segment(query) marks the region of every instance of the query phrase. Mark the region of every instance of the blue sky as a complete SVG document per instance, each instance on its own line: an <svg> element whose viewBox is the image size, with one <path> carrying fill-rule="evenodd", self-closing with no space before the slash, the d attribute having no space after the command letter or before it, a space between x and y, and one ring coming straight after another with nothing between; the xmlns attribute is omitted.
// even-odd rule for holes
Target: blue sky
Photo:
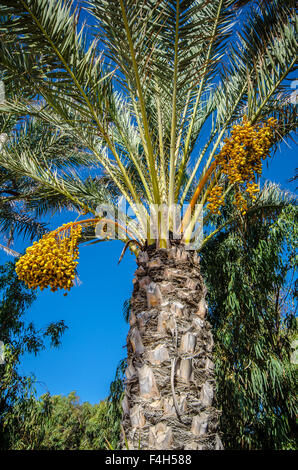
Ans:
<svg viewBox="0 0 298 470"><path fill-rule="evenodd" d="M132 278L135 267L135 261L128 252L119 266L117 264L122 248L122 243L115 241L97 245L81 247L80 251L79 274L81 285L73 288L65 298L62 292L43 291L28 312L27 319L42 327L51 321L57 321L63 319L69 328L64 335L61 348L55 349L47 349L35 357L28 354L23 358L21 370L26 374L32 372L36 375L38 382L37 389L40 394L49 391L53 394L67 394L74 389L83 401L89 400L93 404L106 397L118 363L126 354L125 345L128 328L122 313L122 307L125 300L130 297L132 289Z"/></svg>
<svg viewBox="0 0 298 470"><path fill-rule="evenodd" d="M133 275L136 265L133 257L127 252L121 263L117 264L123 246L121 242L113 241L80 248L79 273L81 284L70 291L67 297L63 297L63 292L44 291L39 293L37 299L26 314L27 321L33 321L36 326L41 328L54 321L64 320L68 327L63 337L61 347L57 349L48 348L36 356L27 354L23 358L20 371L25 374L34 374L37 379L37 391L38 395L48 391L52 394L66 394L75 390L82 400L96 403L108 395L110 383L114 377L117 365L126 355L125 343L128 327L123 318L122 309L124 301L131 296ZM294 144L290 143L290 147L283 143L273 159L268 159L269 167L264 169L262 180L269 179L278 183L285 189L295 190L296 182L292 183L288 181L294 174L294 169L298 166ZM76 218L76 214L65 213L48 219L51 227L55 228L65 222ZM0 252L0 263L5 261L9 258ZM22 249L23 244L20 240L15 249Z"/></svg>

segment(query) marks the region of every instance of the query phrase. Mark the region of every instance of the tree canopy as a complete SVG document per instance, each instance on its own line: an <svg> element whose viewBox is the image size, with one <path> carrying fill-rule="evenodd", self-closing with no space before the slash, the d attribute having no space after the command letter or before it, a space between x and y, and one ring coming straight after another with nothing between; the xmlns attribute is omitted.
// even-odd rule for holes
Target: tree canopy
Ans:
<svg viewBox="0 0 298 470"><path fill-rule="evenodd" d="M64 321L52 322L41 329L37 329L32 322L28 323L25 317L26 311L35 299L36 295L32 290L28 290L20 280L16 276L14 263L9 262L0 267L0 339L4 344L5 352L4 357L5 363L0 365L0 447L5 447L10 440L10 432L7 433L4 425L8 417L15 412L15 407L18 403L22 403L34 398L34 386L35 378L31 376L25 376L20 374L19 369L23 354L27 352L35 354L42 350L49 344L56 348L60 343L62 335L66 328Z"/></svg>

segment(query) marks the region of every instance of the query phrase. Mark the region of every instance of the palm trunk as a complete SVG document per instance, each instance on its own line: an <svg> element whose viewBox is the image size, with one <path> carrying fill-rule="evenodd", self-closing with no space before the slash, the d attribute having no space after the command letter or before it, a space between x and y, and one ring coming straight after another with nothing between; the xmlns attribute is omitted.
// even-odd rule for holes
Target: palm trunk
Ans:
<svg viewBox="0 0 298 470"><path fill-rule="evenodd" d="M129 449L177 449L194 450L223 449L218 432L219 411L214 407L214 364L212 360L213 339L209 322L205 321L206 308L205 297L206 291L199 267L199 259L196 253L174 245L169 250L157 249L153 245L141 252L137 261L138 267L135 273L134 288L131 302L130 325L127 341L128 366L126 372L126 383L125 396L122 403L123 413L123 429L122 444L124 448L124 436L127 440Z"/></svg>

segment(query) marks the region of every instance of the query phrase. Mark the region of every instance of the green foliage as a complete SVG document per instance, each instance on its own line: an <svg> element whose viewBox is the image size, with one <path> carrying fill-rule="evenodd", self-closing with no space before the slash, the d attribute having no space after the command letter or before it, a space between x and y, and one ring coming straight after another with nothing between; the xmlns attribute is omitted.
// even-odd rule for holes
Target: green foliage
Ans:
<svg viewBox="0 0 298 470"><path fill-rule="evenodd" d="M118 445L114 437L115 431L114 427L115 422L109 401L103 401L98 404L92 405L87 402L81 404L77 395L73 392L66 396L45 394L38 399L31 398L18 403L6 421L6 425L10 435L10 449L19 450L87 450L106 449L109 441L114 446Z"/></svg>
<svg viewBox="0 0 298 470"><path fill-rule="evenodd" d="M117 450L119 443L121 412L121 400L123 392L123 382L122 377L126 361L122 361L117 369L115 380L111 383L111 394L109 398L94 405L87 402L81 403L78 397L74 391L67 396L45 394L37 400L33 395L25 397L18 401L6 416L4 425L9 441L8 448L18 450L93 450L113 448Z"/></svg>
<svg viewBox="0 0 298 470"><path fill-rule="evenodd" d="M125 377L124 373L127 366L127 362L126 359L122 359L119 364L116 371L115 377L110 386L110 394L108 398L108 402L110 403L110 411L113 416L114 420L114 442L117 443L117 447L110 442L112 448L115 449L119 446L120 435L122 416L122 408L121 403L124 396L124 385Z"/></svg>
<svg viewBox="0 0 298 470"><path fill-rule="evenodd" d="M10 402L10 406L2 413L0 425L2 434L1 449L20 450L95 450L112 448L116 450L119 446L120 426L122 410L121 403L123 392L123 375L126 362L122 360L117 369L115 378L111 385L110 397L93 406L87 402L81 403L75 392L71 392L68 396L46 394L37 399L34 393L33 383L30 377L17 377L19 388L17 396L13 396ZM8 389L14 384L9 374L16 371L13 368L14 364L6 354L7 365L5 372L2 376L2 389Z"/></svg>
<svg viewBox="0 0 298 470"><path fill-rule="evenodd" d="M33 323L26 323L24 317L26 310L36 298L36 294L30 290L26 289L24 285L16 276L14 263L9 262L0 267L0 340L3 341L5 348L5 363L0 365L0 448L4 448L8 445L11 437L8 432L3 426L15 406L22 406L23 401L34 400L34 378L20 375L18 368L23 354L27 352L36 354L47 346L45 345L50 341L51 346L58 346L66 326L63 321L52 323L42 329L36 329Z"/></svg>
<svg viewBox="0 0 298 470"><path fill-rule="evenodd" d="M291 350L290 345L296 330L294 311L295 291L293 284L297 262L297 207L292 205L280 209L273 219L269 205L254 213L248 213L244 219L238 219L230 231L218 233L202 250L202 268L208 287L209 316L214 328L217 387L217 396L222 412L222 426L225 448L242 449L288 449L297 447L295 440L295 416L297 412L296 394L297 380L297 366L290 361ZM226 209L227 213L232 211L231 207Z"/></svg>

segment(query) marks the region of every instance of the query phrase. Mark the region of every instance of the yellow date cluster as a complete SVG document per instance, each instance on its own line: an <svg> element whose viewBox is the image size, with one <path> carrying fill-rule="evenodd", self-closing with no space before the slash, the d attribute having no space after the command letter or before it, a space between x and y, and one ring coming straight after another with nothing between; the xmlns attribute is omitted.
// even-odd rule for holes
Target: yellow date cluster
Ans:
<svg viewBox="0 0 298 470"><path fill-rule="evenodd" d="M246 199L242 196L241 191L246 193L254 200L260 188L256 182L256 177L261 175L262 171L262 162L269 154L270 148L272 144L274 135L274 130L277 120L273 118L269 118L264 124L252 125L245 115L242 123L233 127L230 137L224 140L223 148L215 158L216 166L223 174L227 176L230 184L238 185L234 203L243 215L247 209ZM208 208L211 213L218 214L220 213L219 207L224 204L222 193L219 191L220 185L215 185L212 189L208 197L207 202L209 203Z"/></svg>
<svg viewBox="0 0 298 470"><path fill-rule="evenodd" d="M77 260L79 255L78 246L78 240L81 234L82 228L80 224L75 226L72 223L64 225L58 229L43 236L38 242L34 242L32 246L27 249L25 254L16 262L16 272L19 278L24 281L29 288L37 289L39 286L41 290L48 287L53 291L60 289L68 290L73 286L76 273Z"/></svg>
<svg viewBox="0 0 298 470"><path fill-rule="evenodd" d="M208 201L208 208L211 213L215 214L220 215L220 207L224 204L223 187L219 185L215 185L212 189L207 201Z"/></svg>

